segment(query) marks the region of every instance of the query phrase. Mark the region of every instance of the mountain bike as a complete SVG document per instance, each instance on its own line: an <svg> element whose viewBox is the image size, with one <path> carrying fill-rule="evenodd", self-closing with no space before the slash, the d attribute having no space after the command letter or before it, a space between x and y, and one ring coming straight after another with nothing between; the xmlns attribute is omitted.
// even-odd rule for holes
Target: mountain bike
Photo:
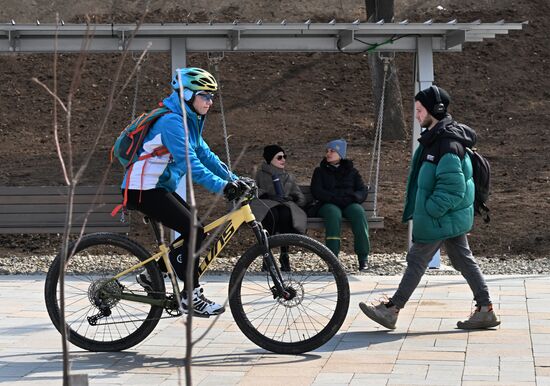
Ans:
<svg viewBox="0 0 550 386"><path fill-rule="evenodd" d="M256 243L248 248L237 261L230 275L228 297L233 318L240 329L253 343L272 352L284 354L299 354L318 348L334 336L344 321L349 305L349 284L344 269L332 252L324 245L306 235L290 234L268 235L251 211L249 201L257 197L257 187L249 180L246 189L240 193L235 209L204 227L205 233L212 233L214 241L199 265L199 274L206 272L216 258L243 224L247 224L255 234ZM65 274L65 315L68 340L80 348L91 351L120 351L135 346L149 336L162 318L182 316L179 300L180 288L169 259L169 251L182 245L182 240L167 245L163 240L162 225L149 220L159 244L159 251L151 255L143 246L123 235L112 233L95 233L87 235L70 245ZM45 282L45 301L50 318L57 329L61 332L60 317L59 275L63 260L60 253L51 264ZM146 269L151 280L151 288L144 288L136 282L136 275ZM289 255L290 271L282 271L277 264L282 250ZM168 273L163 275L158 263L163 260ZM170 279L171 289L166 291L164 275Z"/></svg>

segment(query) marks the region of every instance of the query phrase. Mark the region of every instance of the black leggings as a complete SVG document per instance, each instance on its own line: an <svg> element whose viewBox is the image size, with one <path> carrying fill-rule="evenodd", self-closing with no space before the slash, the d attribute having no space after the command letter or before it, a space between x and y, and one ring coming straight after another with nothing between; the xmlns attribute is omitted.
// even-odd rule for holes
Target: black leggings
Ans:
<svg viewBox="0 0 550 386"><path fill-rule="evenodd" d="M290 208L284 205L278 205L270 209L262 221L263 227L268 231L271 236L277 233L296 233L293 227L292 216Z"/></svg>
<svg viewBox="0 0 550 386"><path fill-rule="evenodd" d="M180 233L180 237L176 241L181 239L186 240L190 240L191 220L190 206L176 193L172 193L160 188L148 190L128 190L128 194L127 205L128 209L138 210L153 220L159 221L165 226ZM188 257L188 246L186 241L182 246L170 252L170 260L178 277L184 282L184 288L186 288L185 273ZM196 250L199 249L205 237L203 226L199 226L197 230L196 245ZM195 259L195 264L193 284L194 288L199 287L198 274L199 259Z"/></svg>

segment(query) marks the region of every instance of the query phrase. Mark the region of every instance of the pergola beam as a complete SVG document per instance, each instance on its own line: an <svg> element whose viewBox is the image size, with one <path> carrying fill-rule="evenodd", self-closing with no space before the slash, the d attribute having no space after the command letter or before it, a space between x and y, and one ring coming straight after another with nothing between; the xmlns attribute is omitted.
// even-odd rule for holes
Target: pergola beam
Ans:
<svg viewBox="0 0 550 386"><path fill-rule="evenodd" d="M361 23L311 23L307 24L295 23L286 24L266 23L229 23L211 24L207 23L187 24L145 24L138 27L132 24L99 24L95 25L75 24L56 25L52 24L33 25L29 24L0 24L0 53L15 52L25 53L54 52L56 35L58 51L69 52L77 52L81 50L83 39L87 36L94 36L88 51L95 52L114 52L123 50L126 46L133 51L142 51L151 43L150 51L157 52L170 51L170 38L186 38L187 52L225 51L256 52L286 51L291 52L361 52L373 47L382 52L416 52L416 38L431 38L431 47L434 52L460 50L464 42L477 41L492 38L497 34L505 34L512 30L520 30L524 23L455 23L387 23L383 24ZM134 39L130 42L131 37L135 34Z"/></svg>

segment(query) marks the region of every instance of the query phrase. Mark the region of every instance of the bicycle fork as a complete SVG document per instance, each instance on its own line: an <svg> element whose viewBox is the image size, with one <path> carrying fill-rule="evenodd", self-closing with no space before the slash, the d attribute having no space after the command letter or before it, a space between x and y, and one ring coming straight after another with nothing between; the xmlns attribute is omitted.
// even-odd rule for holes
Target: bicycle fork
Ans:
<svg viewBox="0 0 550 386"><path fill-rule="evenodd" d="M263 228L258 221L255 221L251 226L254 233L259 243L263 247L262 256L263 254L263 259L266 263L268 271L273 281L274 285L271 289L275 298L279 297L289 301L293 296L292 292L285 288L283 277L269 246L268 233Z"/></svg>

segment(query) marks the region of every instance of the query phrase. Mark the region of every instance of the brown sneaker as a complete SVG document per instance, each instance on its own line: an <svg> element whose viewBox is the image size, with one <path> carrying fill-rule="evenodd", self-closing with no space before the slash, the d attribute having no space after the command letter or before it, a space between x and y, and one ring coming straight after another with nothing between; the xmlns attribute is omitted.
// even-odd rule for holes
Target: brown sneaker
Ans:
<svg viewBox="0 0 550 386"><path fill-rule="evenodd" d="M490 306L476 306L474 311L467 320L457 322L457 328L469 330L470 329L485 329L495 327L500 325L500 321L494 311L491 304Z"/></svg>
<svg viewBox="0 0 550 386"><path fill-rule="evenodd" d="M395 305L390 306L392 307L387 307L387 303L381 302L376 305L369 305L363 302L360 302L359 305L364 314L374 321L389 329L395 329L399 310Z"/></svg>

